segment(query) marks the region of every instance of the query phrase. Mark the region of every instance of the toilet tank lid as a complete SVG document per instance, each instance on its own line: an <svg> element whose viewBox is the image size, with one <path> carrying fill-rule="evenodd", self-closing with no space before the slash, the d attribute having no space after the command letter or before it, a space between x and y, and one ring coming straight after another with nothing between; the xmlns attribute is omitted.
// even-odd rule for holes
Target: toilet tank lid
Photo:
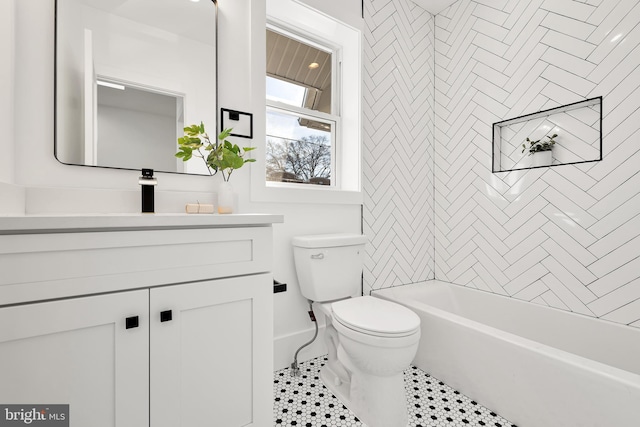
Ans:
<svg viewBox="0 0 640 427"><path fill-rule="evenodd" d="M304 248L312 248L335 247L360 245L365 244L367 240L366 235L352 234L348 234L332 234L316 235L298 236L293 238L292 241L293 246Z"/></svg>

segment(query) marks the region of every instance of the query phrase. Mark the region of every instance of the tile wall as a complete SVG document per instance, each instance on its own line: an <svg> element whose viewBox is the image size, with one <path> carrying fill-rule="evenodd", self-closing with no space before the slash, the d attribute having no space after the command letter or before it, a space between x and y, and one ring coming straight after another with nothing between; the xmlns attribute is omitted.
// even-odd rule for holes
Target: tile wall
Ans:
<svg viewBox="0 0 640 427"><path fill-rule="evenodd" d="M435 17L435 278L450 282L640 328L640 131L640 1L630 0L461 0ZM603 161L514 172L491 173L491 123L598 96L603 96ZM429 209L424 209L420 215L429 216ZM421 224L425 229L431 226L426 220Z"/></svg>
<svg viewBox="0 0 640 427"><path fill-rule="evenodd" d="M433 279L434 273L433 199L434 195L433 151L434 85L433 79L434 17L409 0L367 0L365 4L364 55L363 118L364 124L363 147L364 233L370 237L364 271L365 294L374 289Z"/></svg>

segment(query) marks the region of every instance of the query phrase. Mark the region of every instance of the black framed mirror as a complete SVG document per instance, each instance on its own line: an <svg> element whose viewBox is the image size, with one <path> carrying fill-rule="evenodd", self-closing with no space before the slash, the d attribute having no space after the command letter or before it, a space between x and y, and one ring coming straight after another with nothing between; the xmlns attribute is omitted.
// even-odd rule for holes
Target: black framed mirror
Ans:
<svg viewBox="0 0 640 427"><path fill-rule="evenodd" d="M63 164L138 170L148 168L161 172L209 175L200 158L184 162L173 155L177 152L177 138L183 135L183 126L203 121L208 129L217 129L217 0L56 0L55 45L55 157Z"/></svg>

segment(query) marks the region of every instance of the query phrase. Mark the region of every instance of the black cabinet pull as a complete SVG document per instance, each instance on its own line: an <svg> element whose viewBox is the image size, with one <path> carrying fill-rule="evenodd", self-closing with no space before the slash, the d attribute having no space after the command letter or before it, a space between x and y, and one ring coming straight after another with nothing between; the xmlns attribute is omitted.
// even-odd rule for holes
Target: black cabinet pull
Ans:
<svg viewBox="0 0 640 427"><path fill-rule="evenodd" d="M139 316L133 316L131 317L127 317L126 320L126 329L137 328L139 325Z"/></svg>
<svg viewBox="0 0 640 427"><path fill-rule="evenodd" d="M168 310L160 312L160 321L163 322L171 321L172 319L172 312L171 310Z"/></svg>

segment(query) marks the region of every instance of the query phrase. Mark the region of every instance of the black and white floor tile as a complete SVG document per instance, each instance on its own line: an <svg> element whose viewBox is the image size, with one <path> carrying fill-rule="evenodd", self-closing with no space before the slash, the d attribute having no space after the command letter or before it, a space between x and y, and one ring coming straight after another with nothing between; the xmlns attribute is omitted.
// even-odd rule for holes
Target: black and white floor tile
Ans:
<svg viewBox="0 0 640 427"><path fill-rule="evenodd" d="M319 372L327 357L320 357L300 364L301 377L293 377L289 368L274 372L274 426L323 427L359 427L363 425L323 384L319 377ZM466 427L475 426L498 427L516 427L515 425L419 369L412 366L404 372L405 388L408 406L410 427Z"/></svg>

